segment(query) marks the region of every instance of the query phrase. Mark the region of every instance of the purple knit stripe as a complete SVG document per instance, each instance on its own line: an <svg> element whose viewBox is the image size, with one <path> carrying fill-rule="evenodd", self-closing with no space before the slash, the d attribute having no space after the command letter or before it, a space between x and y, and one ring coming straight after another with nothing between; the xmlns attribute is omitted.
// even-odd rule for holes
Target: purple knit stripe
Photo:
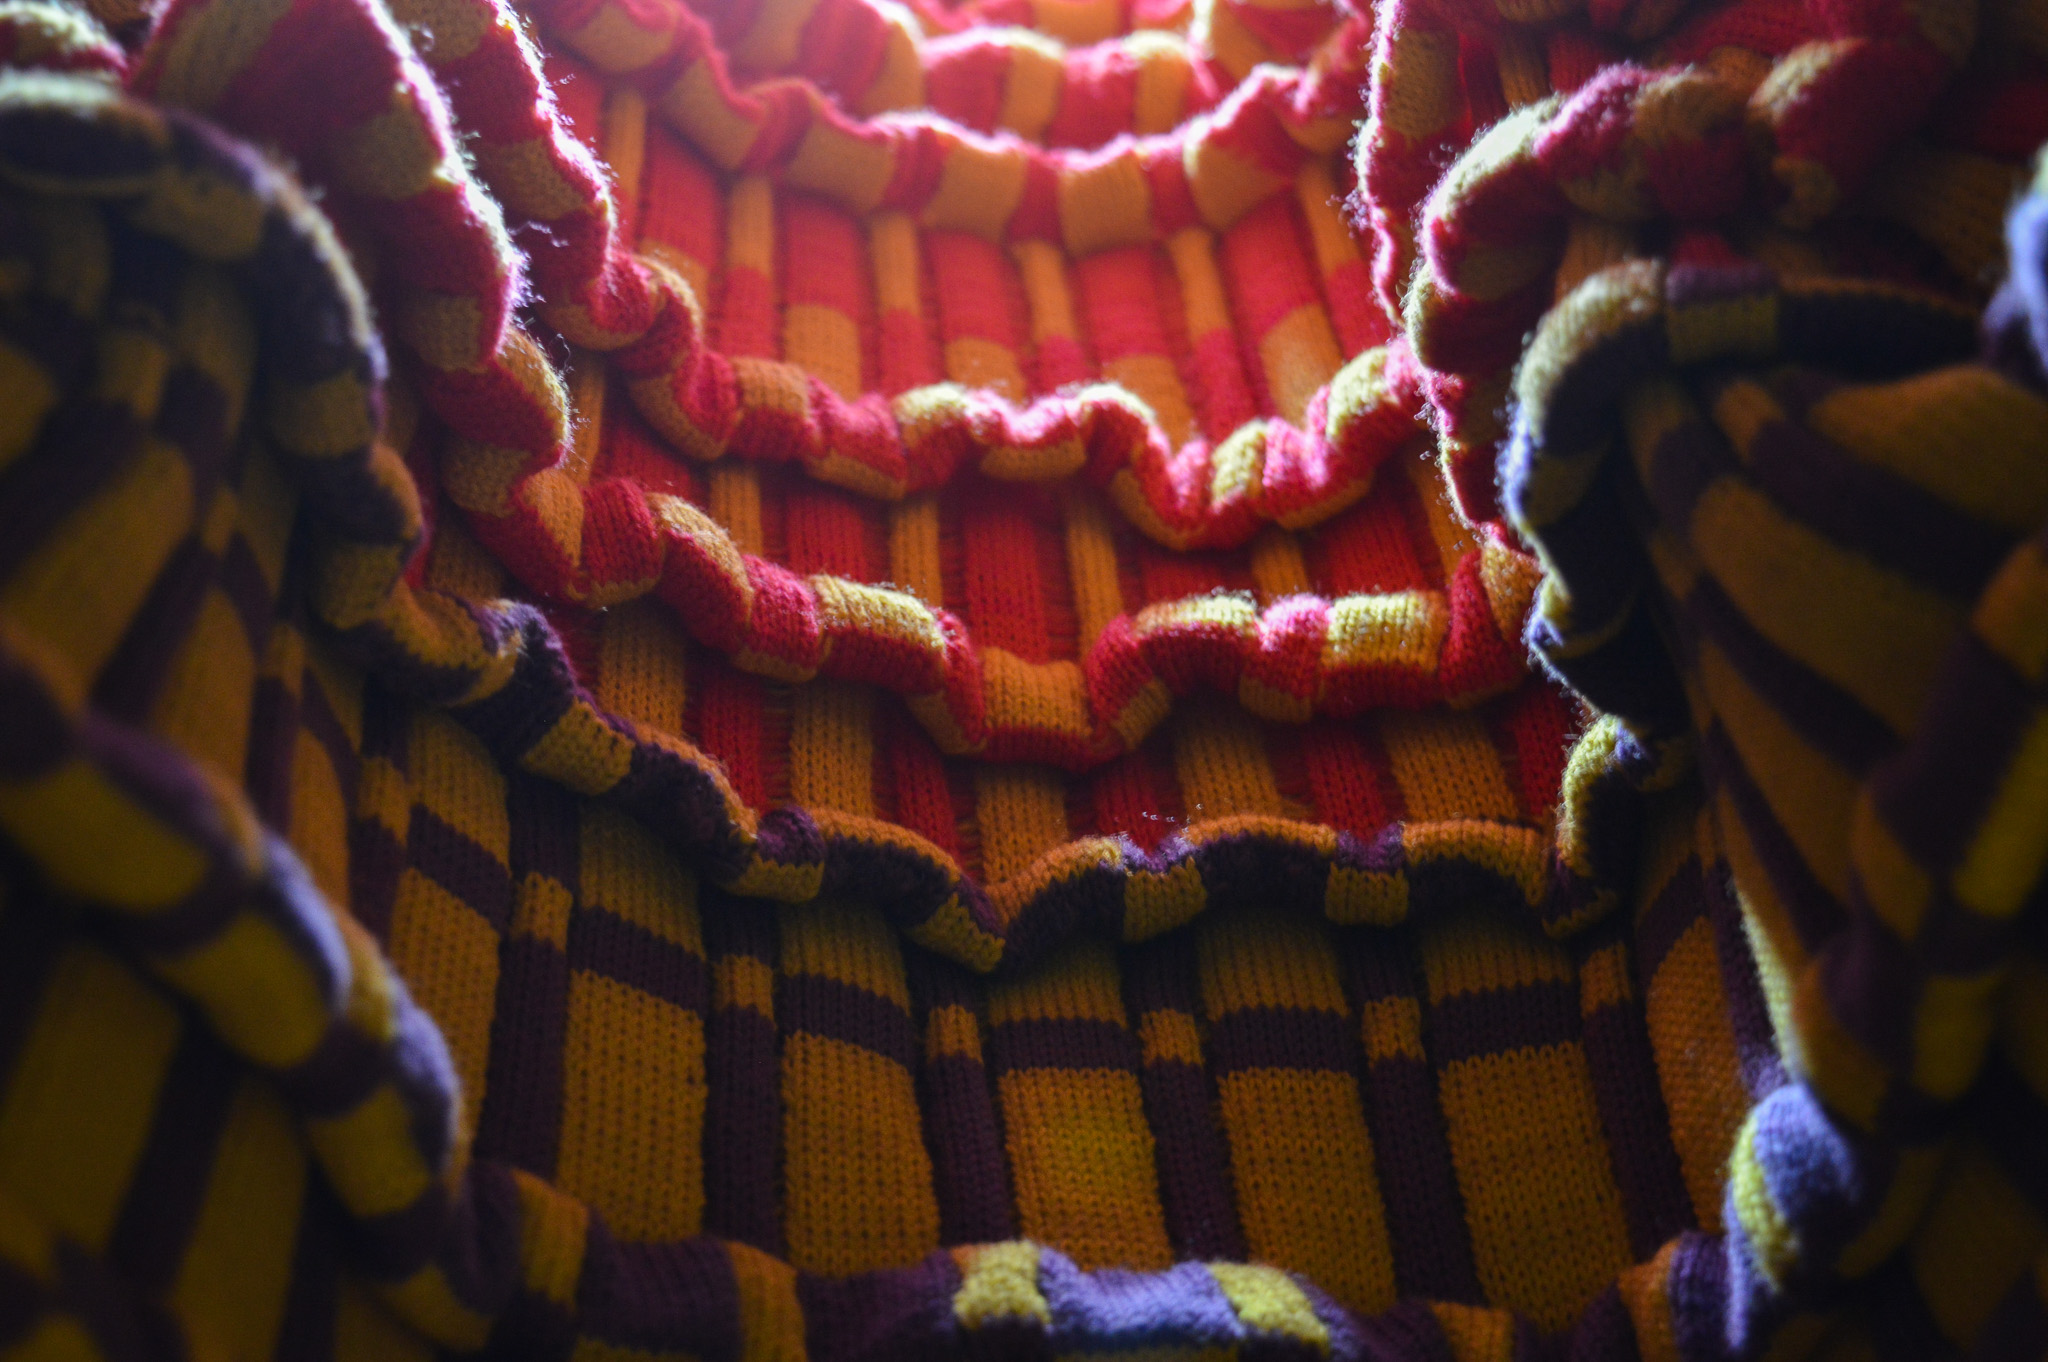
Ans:
<svg viewBox="0 0 2048 1362"><path fill-rule="evenodd" d="M797 1278L797 1291L807 1331L806 1345L810 1362L938 1362L958 1356L957 1325L952 1313L952 1300L961 1279L951 1254L932 1254L912 1267L835 1279L804 1273Z"/></svg>
<svg viewBox="0 0 2048 1362"><path fill-rule="evenodd" d="M1885 722L1853 696L1800 663L1759 632L1712 578L1702 578L1683 604L1684 615L1704 639L1712 640L1745 679L1797 733L1855 777L1898 747L1898 737Z"/></svg>
<svg viewBox="0 0 2048 1362"><path fill-rule="evenodd" d="M1185 1348L1222 1347L1241 1339L1245 1332L1234 1309L1210 1273L1198 1263L1183 1263L1160 1273L1141 1273L1109 1268L1085 1274L1063 1255L1049 1249L1041 1254L1039 1282L1054 1316L1049 1341L1059 1351L1170 1345Z"/></svg>
<svg viewBox="0 0 2048 1362"><path fill-rule="evenodd" d="M110 1259L140 1290L153 1293L167 1292L173 1283L206 1196L222 1133L235 1095L248 1079L246 1067L203 1027L186 1022L181 1025L178 1043L165 1072L141 1154L132 1171L108 1249Z"/></svg>
<svg viewBox="0 0 2048 1362"><path fill-rule="evenodd" d="M1365 1065L1362 1092L1375 1149L1397 1284L1402 1296L1476 1304L1483 1301L1463 1201L1451 1154L1433 1066L1424 1058L1389 1053ZM1422 975L1408 934L1350 930L1337 936L1347 967L1347 988L1361 1004L1393 998L1410 999L1419 1017L1424 1012Z"/></svg>
<svg viewBox="0 0 2048 1362"><path fill-rule="evenodd" d="M942 1243L951 1244L998 1242L1015 1236L1016 1230L1000 1116L984 1059L974 1055L929 1053L919 1072L919 1103L939 1208ZM935 1008L956 1007L974 1015L978 1037L986 1034L986 1020L980 1015L978 989L962 967L918 949L905 951L905 963L919 1025L927 1025Z"/></svg>
<svg viewBox="0 0 2048 1362"><path fill-rule="evenodd" d="M1743 298L1767 299L1778 292L1779 281L1775 272L1761 264L1745 262L1725 265L1672 264L1665 275L1664 294L1668 306L1674 312L1693 307L1717 304Z"/></svg>
<svg viewBox="0 0 2048 1362"><path fill-rule="evenodd" d="M216 574L218 563L195 532L181 540L157 575L143 601L131 619L112 655L93 681L90 704L105 717L124 723L145 724L160 692L165 677L190 632ZM254 655L261 658L268 617L251 636Z"/></svg>
<svg viewBox="0 0 2048 1362"><path fill-rule="evenodd" d="M637 1244L617 1241L599 1219L592 1217L578 1293L578 1314L582 1333L607 1343L665 1353L683 1349L709 1362L738 1362L743 1341L737 1280L727 1251L715 1241L700 1238L677 1242Z"/></svg>
<svg viewBox="0 0 2048 1362"><path fill-rule="evenodd" d="M705 1231L745 1243L769 1253L780 1253L783 1240L779 1207L782 1130L781 1083L776 1022L748 1005L712 1008L707 1023L707 1099L704 1137ZM699 898L704 933L714 970L721 959L748 959L773 971L778 954L773 916L762 903L735 898L705 884Z"/></svg>
<svg viewBox="0 0 2048 1362"><path fill-rule="evenodd" d="M1723 1362L1750 1340L1734 1337L1734 1322L1730 1319L1729 1251L1722 1237L1691 1233L1680 1238L1668 1263L1665 1285L1678 1354L1687 1362Z"/></svg>
<svg viewBox="0 0 2048 1362"><path fill-rule="evenodd" d="M1143 1063L1140 1076L1145 1115L1156 1144L1160 1195L1168 1237L1178 1256L1197 1259L1243 1260L1248 1252L1238 1217L1227 1142L1218 1119L1213 1077L1203 1065L1161 1056ZM1155 1025L1177 1023L1196 1032L1200 1001L1193 933L1178 930L1125 952L1125 1006L1142 1031L1150 1017Z"/></svg>
<svg viewBox="0 0 2048 1362"><path fill-rule="evenodd" d="M1839 545L1913 581L1962 600L1972 599L2018 541L2017 535L1979 519L1924 488L1859 457L1806 426L1786 421L1771 421L1756 432L1749 449L1749 474L1755 485L1794 518Z"/></svg>
<svg viewBox="0 0 2048 1362"><path fill-rule="evenodd" d="M2038 702L2022 679L1971 630L1957 638L1937 677L1910 746L1869 774L1869 786L1885 824L1909 855L1939 881L1959 865L2000 790L2022 734L2036 715Z"/></svg>
<svg viewBox="0 0 2048 1362"><path fill-rule="evenodd" d="M1523 1049L1565 1044L1579 1040L1581 1032L1577 988L1570 980L1549 980L1509 987L1447 995L1430 1006L1428 1017L1428 1049L1439 1068L1455 1062Z"/></svg>
<svg viewBox="0 0 2048 1362"><path fill-rule="evenodd" d="M1634 1324L1617 1286L1609 1285L1583 1310L1566 1340L1562 1341L1562 1356L1572 1362L1641 1362Z"/></svg>
<svg viewBox="0 0 2048 1362"><path fill-rule="evenodd" d="M987 1039L991 1067L998 1073L1026 1069L1084 1070L1103 1069L1136 1072L1141 1054L1136 1039L1121 1022L1071 1018L1035 1018L1003 1022L990 1027Z"/></svg>
<svg viewBox="0 0 2048 1362"><path fill-rule="evenodd" d="M1847 921L1844 907L1822 886L1778 821L1765 797L1755 784L1726 732L1717 721L1709 724L1702 736L1702 758L1711 786L1726 790L1795 932L1807 950L1818 950Z"/></svg>
<svg viewBox="0 0 2048 1362"><path fill-rule="evenodd" d="M1210 1023L1209 1050L1211 1066L1220 1075L1247 1069L1284 1069L1351 1074L1357 1070L1358 1046L1354 1019L1341 1013L1305 1008L1255 1007L1230 1011L1214 1018Z"/></svg>
<svg viewBox="0 0 2048 1362"><path fill-rule="evenodd" d="M917 1038L909 1012L891 1001L840 980L816 974L794 973L781 975L776 981L776 1010L779 1026L785 1035L801 1033L838 1040L879 1054L911 1071L917 1059Z"/></svg>
<svg viewBox="0 0 2048 1362"><path fill-rule="evenodd" d="M509 930L512 894L509 867L489 850L470 839L423 805L414 803L407 838L410 866L483 917L500 936Z"/></svg>
<svg viewBox="0 0 2048 1362"><path fill-rule="evenodd" d="M1782 1060L1777 1048L1774 1027L1727 867L1718 864L1705 876L1703 891L1706 896L1708 918L1713 927L1723 1009L1731 1027L1744 1088L1753 1100L1759 1100L1787 1081Z"/></svg>
<svg viewBox="0 0 2048 1362"><path fill-rule="evenodd" d="M1639 994L1620 1001L1606 1003L1583 1013L1582 1038L1613 1173L1622 1195L1632 1252L1639 1261L1651 1257L1662 1243L1681 1231L1698 1228L1677 1153ZM1600 945L1600 938L1616 935L1610 930L1598 933L1587 945Z"/></svg>
<svg viewBox="0 0 2048 1362"><path fill-rule="evenodd" d="M1429 1303L1406 1294L1388 1311L1362 1320L1331 1301L1309 1282L1303 1286L1332 1335L1332 1357L1363 1362L1462 1362Z"/></svg>

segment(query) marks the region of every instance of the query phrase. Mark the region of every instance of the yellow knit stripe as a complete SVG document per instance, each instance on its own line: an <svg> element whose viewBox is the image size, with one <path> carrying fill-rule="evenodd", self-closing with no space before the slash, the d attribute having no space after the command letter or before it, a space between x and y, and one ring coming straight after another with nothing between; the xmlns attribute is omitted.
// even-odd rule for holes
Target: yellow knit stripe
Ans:
<svg viewBox="0 0 2048 1362"><path fill-rule="evenodd" d="M263 1356L275 1349L296 1262L295 1248L309 1169L293 1113L266 1081L246 1075L237 1089L219 1137L202 1204L169 1295L187 1317L207 1321L222 1346L239 1356Z"/></svg>
<svg viewBox="0 0 2048 1362"><path fill-rule="evenodd" d="M789 761L791 798L801 806L872 817L875 811L873 795L874 785L873 691L864 686L822 681L799 687L792 697Z"/></svg>
<svg viewBox="0 0 2048 1362"><path fill-rule="evenodd" d="M1117 1265L1158 1271L1172 1262L1156 1180L1154 1141L1144 1115L1138 1076L1132 1068L1012 1068L999 1075L997 1087L1022 1230L1030 1238L1057 1246L1085 1268ZM1008 1022L1083 1021L1127 1027L1115 958L1108 943L1081 939L1019 980L993 985L988 994L988 1021L996 1029Z"/></svg>
<svg viewBox="0 0 2048 1362"><path fill-rule="evenodd" d="M1578 1041L1454 1059L1439 1068L1438 1086L1456 1176L1466 1207L1478 1277L1490 1301L1525 1312L1545 1329L1563 1329L1577 1313L1573 1302L1587 1300L1632 1259L1620 1192L1613 1177L1586 1056ZM1562 947L1543 938L1533 926L1470 910L1423 923L1422 955L1431 1006L1498 994L1501 1008L1517 1008L1516 990L1573 980L1572 964Z"/></svg>
<svg viewBox="0 0 2048 1362"><path fill-rule="evenodd" d="M166 1072L184 1025L176 1009L162 993L104 951L82 943L69 945L55 962L0 1098L0 1185L49 1228L93 1251L104 1251L149 1133Z"/></svg>
<svg viewBox="0 0 2048 1362"><path fill-rule="evenodd" d="M1369 1131L1354 1073L1302 1068L1252 1067L1223 1072L1217 1079L1220 1110L1248 1246L1253 1257L1302 1273L1357 1311L1377 1313L1395 1300L1392 1253ZM1352 1031L1329 929L1307 918L1240 911L1205 915L1196 929L1200 992L1211 1029L1250 1009L1320 1013L1335 1019L1337 1032Z"/></svg>

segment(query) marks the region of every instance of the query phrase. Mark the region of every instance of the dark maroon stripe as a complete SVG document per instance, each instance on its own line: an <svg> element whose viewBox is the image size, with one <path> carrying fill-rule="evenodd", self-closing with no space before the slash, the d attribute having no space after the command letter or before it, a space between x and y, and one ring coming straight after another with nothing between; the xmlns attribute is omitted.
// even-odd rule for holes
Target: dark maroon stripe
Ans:
<svg viewBox="0 0 2048 1362"><path fill-rule="evenodd" d="M1697 415L1665 433L1650 451L1647 468L1643 469L1642 485L1662 522L1683 538L1697 500L1716 479L1733 471L1733 459L1718 432Z"/></svg>
<svg viewBox="0 0 2048 1362"><path fill-rule="evenodd" d="M991 1027L988 1034L988 1055L993 1068L999 1073L1023 1069L1102 1070L1136 1071L1141 1054L1136 1040L1125 1026L1116 1022L1074 1019L1031 1019L1000 1023Z"/></svg>
<svg viewBox="0 0 2048 1362"><path fill-rule="evenodd" d="M144 723L160 691L164 677L191 629L215 574L216 561L196 536L187 536L174 550L130 622L114 652L93 682L91 701L105 716L126 723Z"/></svg>
<svg viewBox="0 0 2048 1362"><path fill-rule="evenodd" d="M959 1327L950 1306L961 1279L950 1254L936 1253L909 1267L836 1279L805 1273L798 1276L798 1294L806 1329L806 1351L810 1362L947 1362L960 1355Z"/></svg>
<svg viewBox="0 0 2048 1362"><path fill-rule="evenodd" d="M776 981L777 1022L785 1035L804 1033L834 1039L879 1053L908 1069L914 1067L917 1050L916 1035L909 1012L891 1001L839 980L816 974L786 974Z"/></svg>
<svg viewBox="0 0 2048 1362"><path fill-rule="evenodd" d="M1782 827L1722 726L1716 721L1709 724L1702 736L1702 758L1711 784L1726 790L1797 935L1808 950L1817 950L1846 920L1845 910L1819 882Z"/></svg>
<svg viewBox="0 0 2048 1362"><path fill-rule="evenodd" d="M511 904L510 869L485 848L471 840L419 803L414 804L407 837L410 865L484 917L501 934L509 928Z"/></svg>
<svg viewBox="0 0 2048 1362"><path fill-rule="evenodd" d="M926 1144L934 1165L934 1182L940 1209L942 1243L950 1244L997 1242L1015 1236L1016 1228L1002 1133L985 1066L966 1056L943 1056L925 1063L919 1085Z"/></svg>
<svg viewBox="0 0 2048 1362"><path fill-rule="evenodd" d="M1704 637L1713 640L1747 682L1796 730L1819 750L1857 776L1897 746L1897 738L1886 723L1852 695L1807 668L1760 633L1711 578L1702 578L1685 601L1685 613Z"/></svg>
<svg viewBox="0 0 2048 1362"><path fill-rule="evenodd" d="M665 1353L683 1349L709 1362L737 1362L743 1343L737 1282L727 1252L715 1240L700 1238L671 1243L621 1243L594 1217L590 1228L578 1293L578 1314L584 1332L604 1342Z"/></svg>
<svg viewBox="0 0 2048 1362"><path fill-rule="evenodd" d="M13 1348L42 1316L45 1308L46 1289L41 1281L4 1259L0 1259L0 1347Z"/></svg>
<svg viewBox="0 0 2048 1362"><path fill-rule="evenodd" d="M70 938L63 914L55 907L13 848L0 843L0 883L6 887L7 909L0 913L0 1092L11 1089L19 1050L40 1014L51 971Z"/></svg>
<svg viewBox="0 0 2048 1362"><path fill-rule="evenodd" d="M569 954L549 940L523 932L508 936L502 945L485 1086L475 1140L477 1153L548 1178L555 1176L564 1098L570 976ZM575 899L580 886L581 812L575 799L559 785L517 772L509 778L506 797L514 884L523 887L534 877L543 877ZM582 948L589 943L578 939L588 928L586 907L571 916L570 936Z"/></svg>
<svg viewBox="0 0 2048 1362"><path fill-rule="evenodd" d="M1640 1362L1641 1355L1637 1344L1634 1323L1616 1285L1608 1285L1582 1312L1569 1334L1564 1353L1573 1362L1589 1362L1593 1358L1603 1362Z"/></svg>
<svg viewBox="0 0 2048 1362"><path fill-rule="evenodd" d="M238 531L230 539L219 560L216 581L239 618L252 646L260 656L279 608L271 587L244 535Z"/></svg>
<svg viewBox="0 0 2048 1362"><path fill-rule="evenodd" d="M352 810L349 832L349 902L357 917L379 942L388 946L391 917L399 881L410 857L404 839L414 821L408 814L396 835L380 820ZM364 684L362 760L377 758L404 776L409 772L408 738L413 711L410 705L372 681Z"/></svg>
<svg viewBox="0 0 2048 1362"><path fill-rule="evenodd" d="M489 1315L511 1296L521 1277L521 1253L514 1235L524 1212L513 1171L503 1165L486 1161L471 1163L435 1237L434 1261L441 1269L457 1301L479 1314Z"/></svg>
<svg viewBox="0 0 2048 1362"><path fill-rule="evenodd" d="M1362 1087L1380 1178L1397 1283L1402 1297L1473 1303L1483 1302L1461 1193L1453 1164L1433 1067L1420 1058L1388 1057L1365 1067ZM1403 931L1349 930L1337 935L1346 962L1346 987L1360 1003L1394 996L1419 999L1423 982L1408 931Z"/></svg>
<svg viewBox="0 0 2048 1362"><path fill-rule="evenodd" d="M0 578L11 576L65 518L99 492L137 455L144 432L129 409L115 404L81 400L60 405L46 420L32 456L18 459L0 475Z"/></svg>
<svg viewBox="0 0 2048 1362"><path fill-rule="evenodd" d="M1678 940L1706 914L1703 871L1696 854L1690 853L1643 909L1635 924L1634 957L1639 988L1647 989Z"/></svg>
<svg viewBox="0 0 2048 1362"><path fill-rule="evenodd" d="M286 1094L309 1117L322 1118L342 1115L366 1099L388 1075L391 1055L382 1044L343 1019L332 1023L309 1057L292 1067L273 1075Z"/></svg>
<svg viewBox="0 0 2048 1362"><path fill-rule="evenodd" d="M1201 1065L1166 1060L1143 1064L1140 1078L1145 1113L1156 1144L1159 1185L1168 1236L1179 1258L1239 1260L1249 1253L1237 1210L1227 1141L1219 1118L1213 1077ZM1126 1006L1137 1018L1156 1013L1196 1017L1200 1010L1196 949L1191 932L1176 932L1127 951L1124 972Z"/></svg>
<svg viewBox="0 0 2048 1362"><path fill-rule="evenodd" d="M354 746L333 709L324 685L317 681L310 670L306 674L299 716L305 732L313 737L328 757L335 773L345 808L355 808L359 760Z"/></svg>
<svg viewBox="0 0 2048 1362"><path fill-rule="evenodd" d="M500 947L500 967L483 1100L477 1121L475 1148L478 1157L498 1159L547 1179L555 1175L563 1100L569 978L568 958L551 943L528 936L511 936Z"/></svg>
<svg viewBox="0 0 2048 1362"><path fill-rule="evenodd" d="M1774 420L1758 431L1750 443L1748 469L1757 486L1794 518L1835 542L1909 578L1958 599L1970 600L2016 544L2017 536L1978 519L1912 483L1851 454L1806 425Z"/></svg>
<svg viewBox="0 0 2048 1362"><path fill-rule="evenodd" d="M1873 798L1888 827L1917 862L1938 880L1956 868L1980 829L1982 819L2000 791L2026 725L2033 721L2039 698L1972 630L1963 632L1952 647L1937 677L1911 745L1869 775Z"/></svg>
<svg viewBox="0 0 2048 1362"><path fill-rule="evenodd" d="M223 1128L244 1069L205 1028L185 1024L164 1076L144 1146L123 1201L110 1244L110 1257L122 1272L146 1292L166 1292L174 1280L206 1193Z"/></svg>
<svg viewBox="0 0 2048 1362"><path fill-rule="evenodd" d="M1922 1295L1909 1254L1898 1254L1870 1280L1867 1289L1870 1315L1869 1334L1880 1362L1919 1362L1957 1356Z"/></svg>
<svg viewBox="0 0 2048 1362"><path fill-rule="evenodd" d="M1682 1231L1698 1227L1670 1132L1670 1121L1639 996L1595 1008L1582 1019L1582 1039L1613 1170L1622 1196L1634 1255L1638 1261L1649 1259L1664 1241ZM1609 928L1587 938L1581 959L1617 935Z"/></svg>
<svg viewBox="0 0 2048 1362"><path fill-rule="evenodd" d="M1978 1131L2006 1176L2014 1183L2038 1217L2048 1221L2048 1123L2048 1099L2037 1092L2003 1055L1992 1058L1968 1101L1973 1117L1971 1125Z"/></svg>
<svg viewBox="0 0 2048 1362"><path fill-rule="evenodd" d="M155 433L179 449L191 465L194 473L194 505L202 509L210 502L229 463L231 433L228 427L230 406L227 394L204 372L186 363L177 363L167 372L152 424Z"/></svg>
<svg viewBox="0 0 2048 1362"><path fill-rule="evenodd" d="M1980 1332L1973 1355L1974 1362L2039 1362L2048 1338L2048 1301L2043 1298L2044 1285L2039 1271L2021 1272Z"/></svg>
<svg viewBox="0 0 2048 1362"><path fill-rule="evenodd" d="M1843 292L1823 283L1811 289L1789 280L1781 288L1778 307L1779 353L1789 359L1821 365L1834 371L1869 376L1899 375L1966 360L1977 351L1976 318L1965 310L1932 296L1912 297L1891 293Z"/></svg>
<svg viewBox="0 0 2048 1362"><path fill-rule="evenodd" d="M307 1177L287 1292L276 1343L275 1362L333 1362L337 1323L338 1285L345 1269L336 1240L337 1228L345 1223L344 1212L320 1177Z"/></svg>
<svg viewBox="0 0 2048 1362"><path fill-rule="evenodd" d="M933 1164L935 1193L939 1204L942 1242L948 1244L996 1242L1015 1236L1016 1223L999 1113L985 1063L977 1057L950 1055L926 1059L919 1072L919 1096L925 1143ZM987 1028L977 1006L976 988L962 967L922 951L906 952L906 966L918 1019L925 1025L934 1007L957 1006L974 1013L983 1035Z"/></svg>
<svg viewBox="0 0 2048 1362"><path fill-rule="evenodd" d="M290 827L293 790L292 769L296 758L300 703L284 678L260 673L255 681L244 773L244 789L258 816L273 828Z"/></svg>
<svg viewBox="0 0 2048 1362"><path fill-rule="evenodd" d="M683 1008L701 1014L708 1010L710 990L707 962L693 952L603 908L586 904L571 918L566 959L570 968L590 971L631 986Z"/></svg>
<svg viewBox="0 0 2048 1362"><path fill-rule="evenodd" d="M1318 1009L1253 1007L1230 1012L1211 1020L1209 1031L1209 1058L1218 1074L1254 1068L1272 1068L1347 1073L1355 1072L1359 1054L1354 1018Z"/></svg>
<svg viewBox="0 0 2048 1362"><path fill-rule="evenodd" d="M1439 1067L1457 1061L1521 1049L1566 1044L1581 1037L1577 990L1568 980L1543 982L1450 995L1430 1007L1428 1015L1428 1048Z"/></svg>
<svg viewBox="0 0 2048 1362"><path fill-rule="evenodd" d="M781 1252L782 1232L779 1210L782 1119L777 1027L774 1020L748 1007L716 1008L708 1016L706 1061L708 1089L704 1142L706 1231L773 1253ZM760 903L738 899L706 884L699 893L706 944L713 957L746 956L773 967L777 956L772 914Z"/></svg>

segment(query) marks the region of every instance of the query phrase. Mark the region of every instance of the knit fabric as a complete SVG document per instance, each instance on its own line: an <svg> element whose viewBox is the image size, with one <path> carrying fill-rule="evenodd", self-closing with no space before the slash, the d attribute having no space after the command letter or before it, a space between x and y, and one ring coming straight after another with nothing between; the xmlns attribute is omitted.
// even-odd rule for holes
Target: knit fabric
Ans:
<svg viewBox="0 0 2048 1362"><path fill-rule="evenodd" d="M1975 367L1961 258L1843 251L1856 188L1967 64L2025 63L2023 15L1980 34L1938 7L1817 17L1829 51L1787 77L1779 157L1799 191L1804 275L1636 266L1544 235L1558 213L1488 135L1424 206L1350 179L1399 83L1461 15L1278 4L1001 0L959 10L848 0L746 4L175 0L156 14L8 0L0 10L0 1085L0 1343L40 1356L754 1358L997 1355L1491 1359L2037 1351L2048 1330L2043 1242L2039 794L2026 679L1935 681L1974 600L1994 663L2033 678L2044 611L2031 577L2035 249L1993 312L1999 369ZM1816 534L1865 552L1929 518L1965 547L1883 562L1924 597L1802 563L1784 579L1848 621L1736 701L1650 622L1694 589L1644 566L1747 547L1640 515L1606 426L1666 377L1764 393L1808 424L1831 383L1878 381L1863 422L1780 464ZM1473 492L1472 392L1516 355L1437 345L1424 266L1346 223L1353 190L1376 224L1450 221L1539 244L1510 267L1568 297L1522 359L1509 505L1540 562ZM1855 698L1854 741L1780 770L1723 758L1830 711L1818 684ZM1920 82L1868 128L1832 89L1866 29ZM1477 17L1463 112L1417 157L1441 166L1488 120L1483 56L1517 29ZM1589 134L1612 102L1545 105L1535 156ZM1757 420L1719 415L1698 434L1747 468ZM1993 194L1941 220L1980 246L2004 203ZM1607 714L1594 720L1527 661L1524 622L1546 663ZM1722 193L1684 156L1660 182ZM2026 106L2025 68L1977 92ZM1623 136L1620 177L1665 164ZM2010 180L2026 149L1970 145ZM1918 894L1873 911L1880 870ZM1568 52L1582 16L1540 16ZM1893 478L1828 520L1831 496Z"/></svg>

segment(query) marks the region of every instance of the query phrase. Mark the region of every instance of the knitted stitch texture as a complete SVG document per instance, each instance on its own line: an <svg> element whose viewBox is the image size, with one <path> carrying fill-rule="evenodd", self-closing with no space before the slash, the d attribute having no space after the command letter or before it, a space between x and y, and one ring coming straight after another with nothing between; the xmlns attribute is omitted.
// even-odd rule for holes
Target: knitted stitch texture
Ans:
<svg viewBox="0 0 2048 1362"><path fill-rule="evenodd" d="M1504 529L1453 516L1413 419L1433 381L1375 306L1369 264L1335 208L1375 21L1331 8L1038 1L945 12L839 0L695 11L655 1L576 5L177 2L128 53L65 8L0 4L14 70L0 77L0 479L0 834L0 1342L40 1355L971 1356L1693 1357L1947 1343L2022 1356L2042 1338L2031 1088L2043 1026L2025 987L1990 1077L1964 1052L2034 911L1971 938L1968 979L1835 988L1851 1012L1926 994L1934 1100L1855 1107L1871 1068L1807 1038L1752 870L1688 770L1680 704L1647 715L1570 665L1559 671L1615 715L1590 726L1521 654L1538 568ZM1968 314L1934 301L1824 286L1823 356L1905 373L1966 349ZM2024 779L1989 865L2010 891L2030 829ZM1562 341L1526 362L1532 414L1551 374L1580 375ZM320 207L281 174L218 125L288 158ZM1557 566L1540 632L1582 578ZM2022 588L2005 617L2024 637L2041 612ZM2033 314L2005 302L2005 355Z"/></svg>

